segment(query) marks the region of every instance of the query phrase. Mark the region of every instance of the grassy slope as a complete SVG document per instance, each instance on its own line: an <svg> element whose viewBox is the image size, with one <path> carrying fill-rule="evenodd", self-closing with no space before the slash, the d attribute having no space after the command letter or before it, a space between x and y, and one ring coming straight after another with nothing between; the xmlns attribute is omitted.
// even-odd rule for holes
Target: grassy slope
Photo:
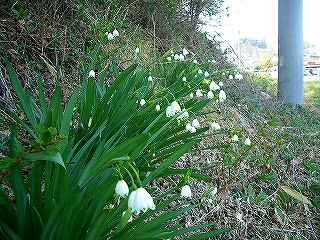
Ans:
<svg viewBox="0 0 320 240"><path fill-rule="evenodd" d="M261 89L245 81L234 81L228 83L229 102L221 111L225 114L219 121L225 128L232 129L236 127L245 130L245 134L252 139L253 146L250 152L243 157L237 166L227 166L220 150L201 150L210 144L229 140L219 138L219 134L215 134L204 141L194 153L187 156L181 160L181 166L189 166L198 167L211 174L214 180L213 185L218 187L218 193L212 202L203 202L197 210L191 215L186 216L185 223L190 224L197 222L214 222L221 226L227 226L234 229L226 239L286 239L316 239L319 234L319 208L308 208L289 197L281 189L281 185L287 185L298 190L318 204L319 194L319 181L320 167L319 162L320 156L319 149L320 143L319 134L320 128L319 124L320 116L308 108L292 108L278 105L269 94L261 93ZM81 56L79 50L85 46L86 40L77 41L83 23L79 21L79 26L72 29L64 36L58 26L49 32L48 43L45 47L45 60L52 60L49 65L41 61L36 62L38 67L48 75L48 87L52 77L48 71L50 65L60 69L67 77L63 83L65 94L68 95L76 82L67 81L67 79L78 79L78 72L70 70ZM118 67L125 63L126 52L132 52L138 44L145 53L146 63L150 61L150 56L159 56L158 52L152 54L154 39L151 34L138 27L132 28L128 26L123 37L125 44L119 58L123 60L118 62L110 69L116 71ZM27 49L35 55L29 54L30 59L16 58L16 64L21 67L20 75L24 76L31 71L30 66L34 66L35 59L39 57L39 52L33 50L38 48L31 44L27 30L31 26L23 22L23 33ZM196 196L206 189L207 185L196 185ZM65 60L57 65L52 61L56 58ZM217 116L213 114L209 118L215 121ZM88 29L84 27L85 31L80 33L87 34ZM199 52L204 52L204 49L194 49ZM15 56L15 52L10 55ZM18 48L18 45L12 47Z"/></svg>

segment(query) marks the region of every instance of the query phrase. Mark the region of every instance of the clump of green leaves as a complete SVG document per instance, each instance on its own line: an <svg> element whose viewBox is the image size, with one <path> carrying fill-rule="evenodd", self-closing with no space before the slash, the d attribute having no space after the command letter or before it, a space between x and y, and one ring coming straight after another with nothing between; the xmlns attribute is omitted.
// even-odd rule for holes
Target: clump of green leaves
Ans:
<svg viewBox="0 0 320 240"><path fill-rule="evenodd" d="M202 126L194 134L185 130L187 120L180 117L183 111L169 118L166 113L167 106L174 101L179 102L191 119L196 118L210 101L205 98L190 98L189 94L200 87L203 77L198 74L199 66L188 61L164 63L159 74L163 81L161 85L147 79L150 71L137 65L132 65L120 73L109 87L105 82L106 73L102 69L96 77L90 76L85 78L82 85L78 87L67 101L63 104L61 87L57 81L53 97L49 100L44 93L43 81L39 80L35 97L22 87L10 63L6 62L10 78L19 99L17 110L13 111L5 106L1 107L7 122L12 125L10 141L6 144L9 150L7 155L0 159L1 182L0 193L0 239L101 239L166 239L192 232L197 239L204 239L222 234L225 230L216 228L213 224L201 225L187 228L174 222L193 207L172 207L171 203L179 197L178 189L191 178L207 178L189 169L176 169L171 166L178 158L190 150L192 145L200 141L208 127ZM119 179L124 179L130 186L130 192L139 186L147 189L154 197L157 209L134 215L131 223L129 220L132 212L128 205L128 198L120 199L114 192L115 186ZM179 183L173 188L161 194L156 194L149 183L162 176L171 175L182 175ZM27 135L28 144L21 144L21 134ZM187 76L188 82L181 81L182 76ZM156 110L156 105L161 105L160 111ZM208 229L204 234L202 228ZM146 103L142 105L142 98Z"/></svg>

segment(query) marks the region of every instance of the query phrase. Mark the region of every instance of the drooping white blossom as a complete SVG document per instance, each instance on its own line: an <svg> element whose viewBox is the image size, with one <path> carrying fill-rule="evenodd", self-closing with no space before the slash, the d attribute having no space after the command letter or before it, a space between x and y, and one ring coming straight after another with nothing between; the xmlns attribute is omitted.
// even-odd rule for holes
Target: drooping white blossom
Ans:
<svg viewBox="0 0 320 240"><path fill-rule="evenodd" d="M190 98L192 98L194 97L193 93L190 93L189 97L190 95Z"/></svg>
<svg viewBox="0 0 320 240"><path fill-rule="evenodd" d="M244 142L245 145L250 146L251 145L251 141L250 138L246 138Z"/></svg>
<svg viewBox="0 0 320 240"><path fill-rule="evenodd" d="M220 88L221 87L225 86L224 85L224 84L221 80L219 83Z"/></svg>
<svg viewBox="0 0 320 240"><path fill-rule="evenodd" d="M107 33L107 39L110 41L114 39L114 37L112 33Z"/></svg>
<svg viewBox="0 0 320 240"><path fill-rule="evenodd" d="M198 64L198 62L195 58L193 61L194 64Z"/></svg>
<svg viewBox="0 0 320 240"><path fill-rule="evenodd" d="M94 70L90 70L89 75L89 77L91 77L95 78L95 71Z"/></svg>
<svg viewBox="0 0 320 240"><path fill-rule="evenodd" d="M128 203L128 207L132 209L132 211L138 214L142 211L146 211L149 209L153 210L155 209L155 205L152 197L144 188L141 187L136 190L132 192L131 193L129 196Z"/></svg>
<svg viewBox="0 0 320 240"><path fill-rule="evenodd" d="M202 69L199 69L198 71L198 75L199 73L200 75L203 74L203 73Z"/></svg>
<svg viewBox="0 0 320 240"><path fill-rule="evenodd" d="M178 102L177 101L173 101L171 104L172 107L175 113L175 114L179 112L181 112L181 108Z"/></svg>
<svg viewBox="0 0 320 240"><path fill-rule="evenodd" d="M179 60L182 61L186 60L185 59L185 56L182 54L179 55Z"/></svg>
<svg viewBox="0 0 320 240"><path fill-rule="evenodd" d="M177 54L174 55L174 60L177 60L175 61L180 60L180 56Z"/></svg>
<svg viewBox="0 0 320 240"><path fill-rule="evenodd" d="M112 32L113 37L118 37L119 35L119 33L117 29L114 29L113 34Z"/></svg>
<svg viewBox="0 0 320 240"><path fill-rule="evenodd" d="M135 49L135 54L139 54L140 53L140 49L141 48L137 47Z"/></svg>
<svg viewBox="0 0 320 240"><path fill-rule="evenodd" d="M210 90L211 90L215 91L220 89L219 85L218 85L213 81L212 81L209 86Z"/></svg>
<svg viewBox="0 0 320 240"><path fill-rule="evenodd" d="M233 80L234 79L233 75L230 74L229 76L229 80Z"/></svg>
<svg viewBox="0 0 320 240"><path fill-rule="evenodd" d="M200 89L197 89L196 92L196 96L198 97L202 97L203 95Z"/></svg>
<svg viewBox="0 0 320 240"><path fill-rule="evenodd" d="M226 100L226 93L222 90L220 90L219 95L219 102L222 103Z"/></svg>
<svg viewBox="0 0 320 240"><path fill-rule="evenodd" d="M178 119L182 119L190 117L189 116L189 114L185 108L181 110L183 111L182 112L178 117Z"/></svg>
<svg viewBox="0 0 320 240"><path fill-rule="evenodd" d="M239 73L240 74L236 74L235 77L236 80L243 80L243 75Z"/></svg>
<svg viewBox="0 0 320 240"><path fill-rule="evenodd" d="M115 189L115 193L121 197L126 197L129 193L129 189L127 183L123 180L119 180L116 185Z"/></svg>
<svg viewBox="0 0 320 240"><path fill-rule="evenodd" d="M140 105L142 106L146 104L146 101L143 99L140 100Z"/></svg>
<svg viewBox="0 0 320 240"><path fill-rule="evenodd" d="M175 112L172 106L170 104L166 109L166 116L169 117L173 117L175 114Z"/></svg>
<svg viewBox="0 0 320 240"><path fill-rule="evenodd" d="M166 58L168 62L171 62L172 60L172 58L170 56Z"/></svg>
<svg viewBox="0 0 320 240"><path fill-rule="evenodd" d="M185 76L182 78L182 81L186 82L187 80Z"/></svg>
<svg viewBox="0 0 320 240"><path fill-rule="evenodd" d="M214 95L212 91L210 90L207 94L208 99L210 99L214 98Z"/></svg>
<svg viewBox="0 0 320 240"><path fill-rule="evenodd" d="M207 72L209 71L205 71L204 75L206 78L210 76L211 75Z"/></svg>
<svg viewBox="0 0 320 240"><path fill-rule="evenodd" d="M220 130L221 128L221 126L216 122L214 122L210 124L210 128L214 130Z"/></svg>
<svg viewBox="0 0 320 240"><path fill-rule="evenodd" d="M199 121L196 119L195 118L192 122L192 126L196 128L197 129L201 127Z"/></svg>
<svg viewBox="0 0 320 240"><path fill-rule="evenodd" d="M185 56L189 54L189 51L185 48L183 48L182 52L184 56L185 54Z"/></svg>
<svg viewBox="0 0 320 240"><path fill-rule="evenodd" d="M148 76L148 81L150 82L154 81L153 80L152 76Z"/></svg>
<svg viewBox="0 0 320 240"><path fill-rule="evenodd" d="M192 194L191 189L189 185L184 185L181 189L181 197L187 198L191 198L192 196Z"/></svg>
<svg viewBox="0 0 320 240"><path fill-rule="evenodd" d="M232 135L234 136L230 139L234 142L238 142L239 141L239 137L236 135Z"/></svg>

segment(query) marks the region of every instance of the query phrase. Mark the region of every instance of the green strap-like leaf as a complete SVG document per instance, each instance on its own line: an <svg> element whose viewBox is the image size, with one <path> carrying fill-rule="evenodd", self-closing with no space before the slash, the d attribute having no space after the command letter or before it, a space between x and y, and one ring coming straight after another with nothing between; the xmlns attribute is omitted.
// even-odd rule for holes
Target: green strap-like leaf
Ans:
<svg viewBox="0 0 320 240"><path fill-rule="evenodd" d="M66 168L64 162L60 153L59 152L45 151L44 152L34 153L30 153L25 156L25 160L30 161L48 161L61 165L65 170Z"/></svg>

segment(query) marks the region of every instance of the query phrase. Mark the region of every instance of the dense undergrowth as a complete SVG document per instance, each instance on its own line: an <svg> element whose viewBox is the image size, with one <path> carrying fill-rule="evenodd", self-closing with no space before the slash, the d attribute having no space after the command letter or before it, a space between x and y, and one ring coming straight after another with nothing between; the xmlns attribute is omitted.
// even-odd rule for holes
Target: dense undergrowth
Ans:
<svg viewBox="0 0 320 240"><path fill-rule="evenodd" d="M199 19L194 16L195 12L184 12L182 1L156 1L149 5L144 1L103 1L96 3L85 1L43 1L38 5L18 0L16 5L8 3L1 26L1 39L7 43L1 46L1 139L1 221L0 234L3 239L98 239L208 239L217 235L221 239L317 239L320 231L319 207L320 195L319 115L309 108L281 106L273 98L273 93L250 84L250 76L242 77L219 46L219 42L198 31ZM129 200L132 193L141 186L148 192L140 191L140 202ZM199 3L216 2L218 7L210 10L212 15L219 12L221 1L199 1ZM225 102L220 89L226 89L228 98ZM123 184L116 184L124 179L129 189ZM137 214L141 207L148 211Z"/></svg>

